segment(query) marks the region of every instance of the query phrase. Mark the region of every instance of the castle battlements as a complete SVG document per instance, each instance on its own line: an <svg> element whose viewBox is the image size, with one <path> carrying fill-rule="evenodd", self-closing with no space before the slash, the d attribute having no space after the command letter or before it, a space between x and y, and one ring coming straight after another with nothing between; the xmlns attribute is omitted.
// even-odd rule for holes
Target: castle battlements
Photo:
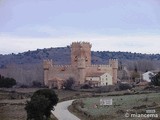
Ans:
<svg viewBox="0 0 160 120"><path fill-rule="evenodd" d="M116 59L109 59L109 65L111 65L114 69L118 69L118 60Z"/></svg>
<svg viewBox="0 0 160 120"><path fill-rule="evenodd" d="M69 67L73 67L70 65L53 65L53 67L60 67L64 68L65 66L65 68Z"/></svg>
<svg viewBox="0 0 160 120"><path fill-rule="evenodd" d="M76 47L78 48L78 46L89 47L91 48L92 45L88 42L73 42L71 45L72 49L73 47L77 48Z"/></svg>
<svg viewBox="0 0 160 120"><path fill-rule="evenodd" d="M108 67L106 68L112 67L110 65L106 65L102 64L101 65L97 64L93 64L87 67Z"/></svg>
<svg viewBox="0 0 160 120"><path fill-rule="evenodd" d="M46 70L50 68L51 67L53 67L53 61L48 59L47 60L43 60L43 68Z"/></svg>
<svg viewBox="0 0 160 120"><path fill-rule="evenodd" d="M118 62L118 59L109 59L109 61L113 61Z"/></svg>
<svg viewBox="0 0 160 120"><path fill-rule="evenodd" d="M48 59L43 61L44 75L44 81L45 85L55 87L61 88L63 84L63 82L71 77L75 80L76 84L85 84L86 80L91 80L92 83L92 79L97 80L97 82L96 84L98 85L100 81L104 81L104 82L100 84L103 85L111 84L109 85L116 84L117 82L117 78L118 60L116 59L109 59L109 64L91 64L91 49L92 45L88 42L84 42L84 41L82 42L74 42L72 43L70 48L71 50L71 64L67 65L66 65L59 64L61 65L55 65L53 60L48 60ZM96 75L100 73L105 73L106 75L104 75L100 77L97 78L97 76L92 76L92 78L87 78L87 74L91 74ZM110 74L110 78L108 74L107 73ZM102 80L101 77L104 77ZM60 79L55 79L58 78ZM48 82L51 81L53 82Z"/></svg>
<svg viewBox="0 0 160 120"><path fill-rule="evenodd" d="M77 42L79 41L75 42L71 42L73 43L70 45L79 44L77 45L82 44L91 44L88 42L83 41Z"/></svg>
<svg viewBox="0 0 160 120"><path fill-rule="evenodd" d="M48 59L43 60L44 63L52 62L52 60Z"/></svg>

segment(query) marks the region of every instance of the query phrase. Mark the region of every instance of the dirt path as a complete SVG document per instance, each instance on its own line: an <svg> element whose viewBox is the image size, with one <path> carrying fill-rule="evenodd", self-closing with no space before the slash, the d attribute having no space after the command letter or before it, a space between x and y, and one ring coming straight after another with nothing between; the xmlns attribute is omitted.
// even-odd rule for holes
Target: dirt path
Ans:
<svg viewBox="0 0 160 120"><path fill-rule="evenodd" d="M50 111L59 119L57 120L80 120L80 119L68 111L68 106L70 106L72 104L73 100L68 100L70 101L66 101L58 103L57 106L56 106L54 111Z"/></svg>

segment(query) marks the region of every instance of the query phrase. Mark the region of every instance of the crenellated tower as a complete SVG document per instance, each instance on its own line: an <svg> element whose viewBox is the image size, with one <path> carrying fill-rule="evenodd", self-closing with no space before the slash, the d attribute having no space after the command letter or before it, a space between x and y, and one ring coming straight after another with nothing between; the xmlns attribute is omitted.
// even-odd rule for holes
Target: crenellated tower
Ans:
<svg viewBox="0 0 160 120"><path fill-rule="evenodd" d="M90 66L91 64L91 44L87 42L73 42L71 46L71 65L77 67L78 71L78 75L77 77L79 84L84 84L85 77L86 75L86 66Z"/></svg>
<svg viewBox="0 0 160 120"><path fill-rule="evenodd" d="M73 42L71 45L71 65L76 66L78 65L78 60L79 58L83 58L85 60L85 64L87 65L91 65L91 44L88 42Z"/></svg>
<svg viewBox="0 0 160 120"><path fill-rule="evenodd" d="M118 64L118 60L116 59L109 59L109 64L112 68L112 72L113 80L113 84L116 84L117 82L117 76Z"/></svg>
<svg viewBox="0 0 160 120"><path fill-rule="evenodd" d="M52 60L44 60L43 62L44 76L44 85L48 86L48 76L49 72L48 74L50 67L52 67L53 63Z"/></svg>
<svg viewBox="0 0 160 120"><path fill-rule="evenodd" d="M86 63L85 58L82 57L81 59L79 56L78 61L77 67L78 69L78 80L79 84L84 84L86 73Z"/></svg>

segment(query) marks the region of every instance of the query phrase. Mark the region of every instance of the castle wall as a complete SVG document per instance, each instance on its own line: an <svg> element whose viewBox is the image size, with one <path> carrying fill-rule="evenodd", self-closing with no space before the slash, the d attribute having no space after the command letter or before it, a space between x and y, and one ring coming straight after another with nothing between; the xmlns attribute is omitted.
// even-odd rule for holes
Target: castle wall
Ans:
<svg viewBox="0 0 160 120"><path fill-rule="evenodd" d="M93 65L86 67L86 71L88 74L93 73L97 73L98 72L103 73L101 72L105 73L106 72L110 74L111 75L113 75L112 71L112 67L111 67L108 65Z"/></svg>
<svg viewBox="0 0 160 120"><path fill-rule="evenodd" d="M84 83L84 80L81 83L81 81L78 80L81 78L79 77L85 77L86 75L87 74L96 73L100 72L98 73L104 73L106 72L112 76L113 72L112 71L112 67L111 67L108 65L93 65L85 67L83 71L83 69L78 69L77 67L69 65L53 65L53 67L50 67L49 71L48 72L48 78L46 79L51 80L53 80L55 78L59 78L65 80L71 77L75 79L75 80L81 84ZM86 78L82 78L84 79L85 79Z"/></svg>
<svg viewBox="0 0 160 120"><path fill-rule="evenodd" d="M48 74L49 74L48 79L49 80L53 80L55 78L59 78L65 80L71 77L75 79L76 80L77 80L77 76L76 76L78 72L76 68L77 67L74 67L70 65L52 65L54 66L50 68Z"/></svg>

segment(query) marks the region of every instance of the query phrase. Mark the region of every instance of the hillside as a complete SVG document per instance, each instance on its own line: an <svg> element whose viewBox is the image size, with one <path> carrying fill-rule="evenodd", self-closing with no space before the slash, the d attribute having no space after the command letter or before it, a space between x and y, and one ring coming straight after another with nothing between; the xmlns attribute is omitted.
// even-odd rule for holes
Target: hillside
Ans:
<svg viewBox="0 0 160 120"><path fill-rule="evenodd" d="M0 68L4 68L9 64L26 64L30 63L31 64L40 63L45 59L53 59L54 63L57 64L70 64L70 47L57 47L59 48L38 49L34 51L29 51L17 54L0 55ZM143 54L139 53L123 52L119 52L101 51L92 51L91 56L92 54L92 64L104 64L110 59L115 58L123 61L124 60L132 60L130 61L139 60L146 60L159 61L160 59L160 54Z"/></svg>
<svg viewBox="0 0 160 120"><path fill-rule="evenodd" d="M1 74L8 77L12 77L16 79L18 83L31 85L33 81L36 81L43 82L43 68L42 63L44 59L53 59L53 63L56 64L70 64L70 55L71 51L69 46L65 47L51 48L39 49L38 49L34 51L29 51L17 54L0 55L0 74ZM127 66L128 69L132 70L136 67L137 67L139 71L144 71L149 70L156 69L160 67L160 54L144 54L138 53L124 52L120 52L100 51L93 51L91 52L92 60L92 64L105 64L107 63L109 59L111 59L115 58L119 60L119 68L122 70L123 66Z"/></svg>

